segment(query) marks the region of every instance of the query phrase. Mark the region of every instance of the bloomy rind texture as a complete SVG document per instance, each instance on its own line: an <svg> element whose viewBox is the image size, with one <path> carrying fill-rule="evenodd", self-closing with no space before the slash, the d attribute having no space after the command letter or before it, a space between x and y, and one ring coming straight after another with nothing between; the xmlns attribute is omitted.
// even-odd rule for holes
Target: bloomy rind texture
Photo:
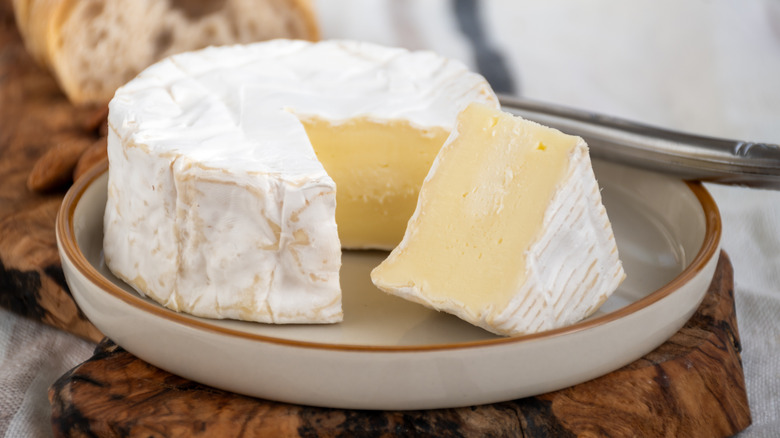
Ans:
<svg viewBox="0 0 780 438"><path fill-rule="evenodd" d="M486 81L461 64L428 52L414 52L349 41L312 42L277 40L243 46L229 46L176 55L151 66L118 91L110 103L108 147L109 163L108 199L104 223L104 252L109 269L142 293L171 309L201 316L279 323L324 323L342 320L339 275L341 249L335 221L335 185L318 160L298 115L314 116L336 123L354 118L407 121L412 126L452 128L458 110L474 100L497 106L497 100Z"/></svg>
<svg viewBox="0 0 780 438"><path fill-rule="evenodd" d="M28 50L39 63L50 69L68 98L75 104L107 103L118 87L130 80L145 67L172 54L201 48L211 45L246 43L277 38L291 38L313 40L319 39L319 28L310 0L14 0L16 20Z"/></svg>
<svg viewBox="0 0 780 438"><path fill-rule="evenodd" d="M544 217L544 232L527 252L528 279L504 310L495 309L484 315L479 315L479 325L500 334L535 333L569 325L586 318L598 309L618 287L625 277L610 223L601 199L600 190L593 173L586 143L582 139L573 151L567 176L557 190Z"/></svg>
<svg viewBox="0 0 780 438"><path fill-rule="evenodd" d="M112 127L109 132L109 159L111 163L104 228L104 251L106 263L113 273L145 295L173 310L206 317L236 319L270 323L332 323L342 320L339 280L340 250L335 221L335 184L324 172L314 173L308 178L288 178L278 173L227 172L223 169L202 166L185 155L165 152L153 153L144 145L121 141Z"/></svg>
<svg viewBox="0 0 780 438"><path fill-rule="evenodd" d="M377 287L386 292L439 311L450 313L468 322L496 334L509 336L534 333L566 326L586 318L598 309L620 285L625 276L610 223L602 201L598 184L592 169L587 144L580 138L571 153L565 176L557 187L545 212L541 232L526 252L526 281L520 285L505 308L487 306L475 312L454 299L436 299L423 294L416 283L404 286L385 284L380 277L372 274L372 279ZM403 240L385 261L391 263L393 258L403 253L409 239L413 239L416 231L413 224L420 213L420 200ZM427 179L432 178L437 169L440 156L435 160ZM443 148L448 148L457 134L454 130Z"/></svg>

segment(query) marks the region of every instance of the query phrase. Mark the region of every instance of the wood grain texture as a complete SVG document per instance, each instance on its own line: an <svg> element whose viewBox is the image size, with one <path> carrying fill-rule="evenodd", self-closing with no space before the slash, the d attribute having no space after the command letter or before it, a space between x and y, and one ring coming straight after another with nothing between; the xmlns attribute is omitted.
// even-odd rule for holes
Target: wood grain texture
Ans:
<svg viewBox="0 0 780 438"><path fill-rule="evenodd" d="M706 437L729 436L749 426L750 420L739 353L740 347L734 310L731 266L724 254L710 291L693 319L668 342L636 362L603 377L561 391L516 401L458 409L394 412L323 409L285 404L245 397L207 387L167 373L141 361L105 339L90 360L60 378L50 389L53 430L57 436L428 436L675 436ZM0 0L0 306L91 340L99 340L103 337L78 309L66 286L56 248L53 222L70 179L104 156L106 107L75 107L68 102L50 75L35 65L24 49L13 21L10 0ZM55 150L65 141L78 142L85 155ZM42 184L27 184L34 170Z"/></svg>
<svg viewBox="0 0 780 438"><path fill-rule="evenodd" d="M99 138L106 110L90 107L76 108L68 102L51 76L35 64L25 50L15 26L10 0L0 0L0 306L91 340L100 340L102 336L77 308L66 286L57 252L54 229L56 215L76 162L70 156L68 164L60 161L56 154L69 151L49 152L66 142L80 142L89 145ZM47 191L37 192L29 189L27 183L32 171L44 156L51 164L39 163L35 181L46 182L39 187Z"/></svg>
<svg viewBox="0 0 780 438"><path fill-rule="evenodd" d="M99 436L103 437L156 436L289 436L312 437L357 436L405 436L482 437L486 436L565 437L569 436L712 437L730 436L746 428L751 423L740 357L741 350L734 307L732 267L724 252L706 297L690 321L663 345L631 364L600 378L556 392L508 402L464 408L420 411L360 411L306 407L246 397L215 389L175 376L143 362L108 340L102 341L92 358L60 378L50 389L53 429L58 437Z"/></svg>

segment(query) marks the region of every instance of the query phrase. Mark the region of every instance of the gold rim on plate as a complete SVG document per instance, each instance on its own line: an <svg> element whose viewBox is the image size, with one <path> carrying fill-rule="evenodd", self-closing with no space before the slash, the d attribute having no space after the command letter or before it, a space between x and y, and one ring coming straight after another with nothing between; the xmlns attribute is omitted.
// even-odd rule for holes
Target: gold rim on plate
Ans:
<svg viewBox="0 0 780 438"><path fill-rule="evenodd" d="M719 211L714 200L700 182L685 182L697 198L703 210L706 228L702 245L696 255L680 274L663 286L644 297L626 306L612 312L567 326L543 332L520 336L455 343L403 346L386 346L339 344L293 340L245 332L215 325L204 320L194 319L145 300L137 295L127 292L105 277L89 262L77 244L74 226L74 214L81 197L90 186L108 170L108 162L104 161L82 176L68 191L59 210L56 223L56 230L63 252L77 270L90 281L112 296L153 315L190 327L262 342L284 345L292 347L361 352L414 352L455 349L467 349L553 338L604 325L635 313L670 295L697 275L718 250L722 231Z"/></svg>

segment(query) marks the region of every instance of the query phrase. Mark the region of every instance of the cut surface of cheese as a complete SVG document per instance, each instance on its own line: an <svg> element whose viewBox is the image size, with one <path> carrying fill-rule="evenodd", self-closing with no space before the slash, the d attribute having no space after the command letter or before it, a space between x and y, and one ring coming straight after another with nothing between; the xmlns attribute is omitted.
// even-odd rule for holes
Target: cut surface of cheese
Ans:
<svg viewBox="0 0 780 438"><path fill-rule="evenodd" d="M104 251L107 265L113 273L146 295L172 309L201 316L278 323L328 323L342 320L339 274L341 245L357 248L392 248L400 239L416 202L417 193L432 161L453 126L458 110L474 100L497 108L497 99L485 80L459 63L428 52L415 52L350 41L309 42L278 40L242 46L217 47L176 55L151 66L117 92L109 106L109 185L104 227Z"/></svg>
<svg viewBox="0 0 780 438"><path fill-rule="evenodd" d="M587 146L583 140L479 104L472 104L459 115L456 128L440 151L421 188L418 203L402 241L372 273L372 280L380 289L438 310L448 312L497 334L512 335L538 332L574 323L593 313L618 286L625 276L610 225L591 166Z"/></svg>
<svg viewBox="0 0 780 438"><path fill-rule="evenodd" d="M416 128L403 121L378 122L361 118L335 125L323 120L303 119L303 123L319 160L338 187L336 217L342 246L354 249L367 248L392 249L401 241L408 221L415 209L419 189L436 155L449 134L449 130L442 127Z"/></svg>

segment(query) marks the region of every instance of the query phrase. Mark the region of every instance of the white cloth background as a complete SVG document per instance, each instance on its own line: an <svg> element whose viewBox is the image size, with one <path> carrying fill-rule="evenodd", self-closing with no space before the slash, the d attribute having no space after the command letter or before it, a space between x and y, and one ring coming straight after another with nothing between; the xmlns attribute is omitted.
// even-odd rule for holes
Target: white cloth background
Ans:
<svg viewBox="0 0 780 438"><path fill-rule="evenodd" d="M729 0L635 0L630 2L555 0L540 1L484 0L477 5L486 43L502 57L514 92L524 97L597 112L690 133L734 139L780 143L780 0L737 2ZM780 437L780 271L780 192L708 184L723 217L723 245L734 265L737 313L753 424L741 437ZM0 309L0 436L45 436L50 434L47 388L62 373L90 356L93 345ZM431 49L477 68L473 42L460 30L454 14L454 0L316 0L324 38L350 38L417 49Z"/></svg>

